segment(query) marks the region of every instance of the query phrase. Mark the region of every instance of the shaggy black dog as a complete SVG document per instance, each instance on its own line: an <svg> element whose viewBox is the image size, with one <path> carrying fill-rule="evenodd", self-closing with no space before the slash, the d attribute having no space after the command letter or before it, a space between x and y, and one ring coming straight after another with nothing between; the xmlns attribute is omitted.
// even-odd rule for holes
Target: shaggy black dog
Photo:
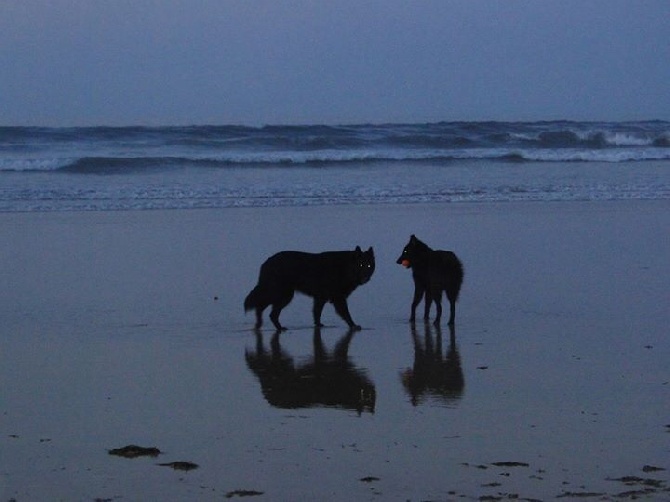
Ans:
<svg viewBox="0 0 670 502"><path fill-rule="evenodd" d="M297 291L314 298L313 315L315 327L321 326L321 313L326 303L331 302L339 316L353 329L362 329L352 320L348 307L347 298L357 287L369 281L375 269L375 260L372 246L364 253L358 245L354 251L330 251L316 254L296 251L284 251L271 256L261 266L258 283L245 299L244 304L245 311L256 309L256 329L262 325L262 312L272 304L270 318L277 330L285 330L279 320L280 311L288 305Z"/></svg>
<svg viewBox="0 0 670 502"><path fill-rule="evenodd" d="M415 320L415 309L425 294L425 308L424 319L428 320L431 303L435 302L437 311L434 323L439 326L442 313L441 297L444 290L450 303L450 312L449 325L455 325L455 307L463 281L464 273L463 265L456 255L450 251L434 250L413 235L397 260L397 263L412 269L415 288L414 296L411 306L410 322Z"/></svg>

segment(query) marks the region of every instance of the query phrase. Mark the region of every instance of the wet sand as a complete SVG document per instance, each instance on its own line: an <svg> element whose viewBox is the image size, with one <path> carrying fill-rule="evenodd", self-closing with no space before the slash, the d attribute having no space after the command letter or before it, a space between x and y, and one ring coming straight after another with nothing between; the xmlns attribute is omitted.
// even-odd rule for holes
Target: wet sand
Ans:
<svg viewBox="0 0 670 502"><path fill-rule="evenodd" d="M610 499L638 496L660 501L670 497L670 308L669 201L629 201L625 202L410 205L172 211L0 214L0 320L0 500L298 500L345 500ZM352 249L357 245L374 247L378 265L373 279L350 296L351 316L365 329L351 335L329 304L324 310L324 328L314 333L309 299L297 296L281 317L289 330L276 339L268 321L260 334L252 331L253 315L243 315L242 300L255 283L261 261L280 249ZM411 233L437 248L453 249L465 263L466 275L454 332L408 321L412 275L394 262ZM109 452L130 445L159 449L160 454L127 458Z"/></svg>

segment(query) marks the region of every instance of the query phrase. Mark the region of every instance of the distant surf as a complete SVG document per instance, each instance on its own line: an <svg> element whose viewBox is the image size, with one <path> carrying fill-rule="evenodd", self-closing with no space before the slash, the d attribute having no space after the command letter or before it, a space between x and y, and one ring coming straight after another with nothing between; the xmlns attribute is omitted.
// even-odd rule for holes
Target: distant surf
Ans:
<svg viewBox="0 0 670 502"><path fill-rule="evenodd" d="M0 127L0 211L36 211L86 209L97 210L353 203L451 201L667 198L670 151L670 121L615 122L446 122L427 124L335 125L246 127L238 126L53 128Z"/></svg>

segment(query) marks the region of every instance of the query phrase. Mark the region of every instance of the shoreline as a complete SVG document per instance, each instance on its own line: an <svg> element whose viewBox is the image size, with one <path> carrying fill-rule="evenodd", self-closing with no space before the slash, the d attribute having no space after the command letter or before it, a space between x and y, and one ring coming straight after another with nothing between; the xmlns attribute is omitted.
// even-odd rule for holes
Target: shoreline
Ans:
<svg viewBox="0 0 670 502"><path fill-rule="evenodd" d="M249 206L203 207L185 207L163 208L159 207L145 208L95 209L59 209L37 210L0 210L0 215L25 214L33 214L120 213L186 212L273 210L293 209L298 210L304 209L356 207L360 208L381 207L387 208L400 207L431 207L440 206L455 207L480 206L484 207L497 206L531 205L592 204L643 204L652 203L666 204L670 202L667 198L650 197L648 198L617 198L561 200L528 199L524 200L453 200L402 202L349 202L332 202L320 204Z"/></svg>

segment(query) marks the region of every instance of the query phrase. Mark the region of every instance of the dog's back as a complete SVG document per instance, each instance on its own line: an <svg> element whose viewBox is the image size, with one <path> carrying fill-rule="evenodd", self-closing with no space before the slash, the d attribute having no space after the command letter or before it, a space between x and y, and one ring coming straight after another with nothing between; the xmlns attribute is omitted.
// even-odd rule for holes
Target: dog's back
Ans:
<svg viewBox="0 0 670 502"><path fill-rule="evenodd" d="M297 251L282 251L269 258L261 267L259 278L259 285L275 288L295 290L312 297L322 297L331 302L333 298L344 295L348 296L356 287L365 283L370 279L373 269L373 263L367 263L363 267L358 262L357 255L351 251L331 251L319 253L312 253Z"/></svg>
<svg viewBox="0 0 670 502"><path fill-rule="evenodd" d="M445 291L449 299L457 301L459 296L464 274L462 264L454 252L441 250L431 250L415 259L412 267L414 279L421 281L426 288L432 291Z"/></svg>

